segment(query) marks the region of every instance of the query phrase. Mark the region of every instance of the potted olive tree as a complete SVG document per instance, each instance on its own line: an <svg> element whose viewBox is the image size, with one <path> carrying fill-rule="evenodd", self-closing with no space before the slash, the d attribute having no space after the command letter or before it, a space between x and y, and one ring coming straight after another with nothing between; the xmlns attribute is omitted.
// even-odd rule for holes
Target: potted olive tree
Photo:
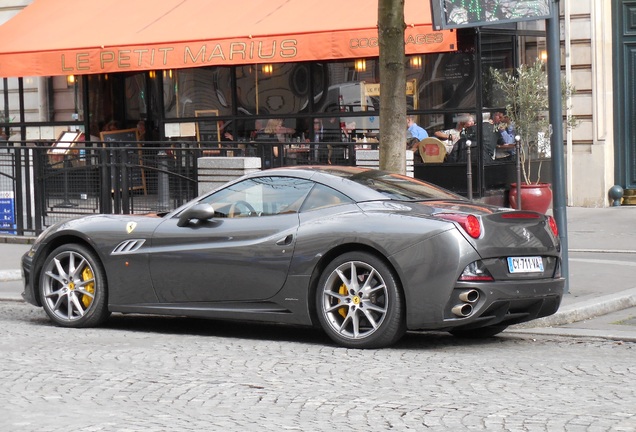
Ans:
<svg viewBox="0 0 636 432"><path fill-rule="evenodd" d="M540 178L542 162L550 157L550 134L547 74L543 63L537 59L532 65L522 65L516 69L515 73L505 72L495 69L491 69L493 89L505 103L507 114L514 129L514 134L520 137L520 150L519 155L522 174L522 181L521 185L522 195L521 203L523 208L546 212L552 200L552 193L549 183L542 183ZM562 99L564 108L575 90L564 78L562 84ZM512 184L509 195L511 206L516 207L516 184ZM575 117L571 116L564 121L564 127L571 128L576 126L577 122Z"/></svg>

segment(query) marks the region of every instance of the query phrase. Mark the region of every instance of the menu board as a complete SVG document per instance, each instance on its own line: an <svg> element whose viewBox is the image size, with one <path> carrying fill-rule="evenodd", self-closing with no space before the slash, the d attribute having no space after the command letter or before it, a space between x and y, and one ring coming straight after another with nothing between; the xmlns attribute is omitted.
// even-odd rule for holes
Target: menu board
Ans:
<svg viewBox="0 0 636 432"><path fill-rule="evenodd" d="M63 168L67 164L72 163L71 159L75 157L76 150L74 148L77 142L80 138L82 134L78 131L63 131L55 142L53 142L47 152L49 164L54 168Z"/></svg>
<svg viewBox="0 0 636 432"><path fill-rule="evenodd" d="M110 131L101 132L100 135L101 140L108 145L115 145L119 146L122 145L128 147L138 147L138 130L133 128L134 129L126 129Z"/></svg>
<svg viewBox="0 0 636 432"><path fill-rule="evenodd" d="M60 136L56 142L52 143L51 147L48 151L48 154L60 154L62 155L70 153L72 147L74 147L76 142L81 136L81 132L75 131L64 131Z"/></svg>
<svg viewBox="0 0 636 432"><path fill-rule="evenodd" d="M218 110L195 110L195 117L212 117L208 119L203 118L197 119L196 126L196 135L198 143L205 142L221 142L221 133L219 121L214 119L214 117L218 116Z"/></svg>
<svg viewBox="0 0 636 432"><path fill-rule="evenodd" d="M552 0L431 0L431 7L434 29L445 29L482 26L532 20L546 19L551 16L551 6Z"/></svg>

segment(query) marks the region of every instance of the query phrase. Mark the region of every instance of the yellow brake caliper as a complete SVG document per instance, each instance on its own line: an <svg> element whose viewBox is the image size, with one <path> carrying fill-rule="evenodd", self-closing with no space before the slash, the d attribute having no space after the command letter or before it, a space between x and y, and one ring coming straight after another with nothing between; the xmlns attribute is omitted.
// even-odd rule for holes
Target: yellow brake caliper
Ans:
<svg viewBox="0 0 636 432"><path fill-rule="evenodd" d="M339 288L339 294L342 295L346 295L348 291L347 290L346 285L343 283ZM338 313L344 318L346 318L347 314L347 308L345 307L343 307L338 309ZM339 302L341 302L340 299Z"/></svg>
<svg viewBox="0 0 636 432"><path fill-rule="evenodd" d="M90 268L86 267L82 273L82 280L86 281L87 280L93 279L94 276ZM93 298L86 295L84 295L81 300L84 306L87 307L92 303ZM92 294L95 292L94 287L94 281L85 286L86 291Z"/></svg>

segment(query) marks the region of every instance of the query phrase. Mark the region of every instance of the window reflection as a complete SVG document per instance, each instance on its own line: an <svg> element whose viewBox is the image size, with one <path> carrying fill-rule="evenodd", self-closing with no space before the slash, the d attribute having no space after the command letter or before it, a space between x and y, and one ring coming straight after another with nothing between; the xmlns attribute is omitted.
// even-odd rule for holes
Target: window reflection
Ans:
<svg viewBox="0 0 636 432"><path fill-rule="evenodd" d="M218 110L219 115L232 115L232 94L231 67L204 67L172 71L172 74L166 74L163 79L164 87L164 106L166 118L172 118L195 117L195 111L204 110Z"/></svg>
<svg viewBox="0 0 636 432"><path fill-rule="evenodd" d="M379 67L377 59L365 59L364 68L356 67L356 61L317 63L314 69L314 111L318 113L340 113L337 117L328 117L328 124L334 126L332 129L340 129L342 133L341 140L350 141L357 131L379 130ZM366 116L364 112L372 112ZM354 112L358 115L349 115Z"/></svg>
<svg viewBox="0 0 636 432"><path fill-rule="evenodd" d="M498 107L502 107L506 105L506 101L502 98L500 93L495 86L490 72L491 68L499 70L511 71L515 67L513 44L514 40L512 35L487 34L482 36L482 56L483 86L483 106L487 108Z"/></svg>
<svg viewBox="0 0 636 432"><path fill-rule="evenodd" d="M237 99L237 106L240 113L248 115L281 115L307 111L309 98L309 63L286 63L284 64L250 65L236 67Z"/></svg>
<svg viewBox="0 0 636 432"><path fill-rule="evenodd" d="M475 57L472 52L455 52L453 53L430 54L423 57L419 67L412 67L409 59L406 72L407 81L412 81L417 89L417 96L409 98L407 102L410 109L455 109L470 108L474 106L476 98Z"/></svg>

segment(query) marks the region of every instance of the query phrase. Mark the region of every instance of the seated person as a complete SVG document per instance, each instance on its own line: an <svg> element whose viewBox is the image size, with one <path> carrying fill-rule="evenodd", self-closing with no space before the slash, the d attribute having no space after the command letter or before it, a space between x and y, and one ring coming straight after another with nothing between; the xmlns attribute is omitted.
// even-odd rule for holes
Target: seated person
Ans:
<svg viewBox="0 0 636 432"><path fill-rule="evenodd" d="M414 137L408 137L406 143L406 150L410 150L413 151L414 155L414 162L422 162L422 160L421 156L419 152L419 146L420 140Z"/></svg>
<svg viewBox="0 0 636 432"><path fill-rule="evenodd" d="M282 119L269 119L262 133L258 133L256 136L256 142L264 142L283 143L287 141L287 134L289 133L289 129L284 126ZM259 156L264 159L265 168L270 168L279 164L278 158L281 153L282 155L282 146L276 145L263 144L259 146Z"/></svg>
<svg viewBox="0 0 636 432"><path fill-rule="evenodd" d="M489 121L485 121L482 125L482 149L484 161L487 163L495 159L495 155L498 142L500 136L498 132L493 129L492 125Z"/></svg>
<svg viewBox="0 0 636 432"><path fill-rule="evenodd" d="M414 116L410 115L407 115L407 130L411 137L416 138L421 141L423 139L428 137L428 133L414 121Z"/></svg>
<svg viewBox="0 0 636 432"><path fill-rule="evenodd" d="M493 129L497 135L497 147L495 153L495 159L511 159L516 153L515 146L515 136L514 125L509 117L500 112L494 112L491 117L491 124L493 125Z"/></svg>
<svg viewBox="0 0 636 432"><path fill-rule="evenodd" d="M514 126L509 117L500 112L495 112L492 116L492 123L495 129L500 136L499 145L508 144L514 144L515 142L514 136L515 132L514 130Z"/></svg>
<svg viewBox="0 0 636 432"><path fill-rule="evenodd" d="M343 161L345 157L345 147L334 147L333 142L341 142L343 138L343 133L340 127L340 123L336 124L335 118L331 120L316 118L313 122L313 139L315 143L327 142L327 152L317 150L318 157L317 158L319 163L323 163L330 164Z"/></svg>
<svg viewBox="0 0 636 432"><path fill-rule="evenodd" d="M462 136L462 133L465 133L465 129L475 125L474 117L468 114L463 121L458 121L455 127L450 129L439 131L437 131L433 134L438 138L445 142L444 143L448 154L452 153L453 149L455 145L459 140Z"/></svg>

